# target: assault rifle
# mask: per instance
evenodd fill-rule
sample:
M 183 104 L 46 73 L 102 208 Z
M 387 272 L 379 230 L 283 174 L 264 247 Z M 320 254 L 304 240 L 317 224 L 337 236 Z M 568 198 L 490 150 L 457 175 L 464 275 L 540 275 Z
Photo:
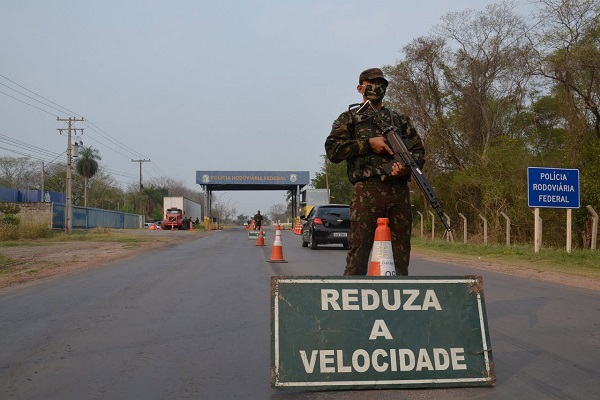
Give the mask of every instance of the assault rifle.
M 392 161 L 383 166 L 384 171 L 391 176 L 393 166 L 396 162 L 400 162 L 404 166 L 409 167 L 412 175 L 431 206 L 436 211 L 446 229 L 450 234 L 451 229 L 441 209 L 442 205 L 441 201 L 436 195 L 433 189 L 429 184 L 415 160 L 398 133 L 398 129 L 395 126 L 384 124 L 380 118 L 373 117 L 374 122 L 378 125 L 394 153 Z M 376 113 L 376 109 L 372 105 L 370 100 L 368 100 L 358 108 L 356 112 L 359 115 L 370 116 L 365 113 L 369 110 Z

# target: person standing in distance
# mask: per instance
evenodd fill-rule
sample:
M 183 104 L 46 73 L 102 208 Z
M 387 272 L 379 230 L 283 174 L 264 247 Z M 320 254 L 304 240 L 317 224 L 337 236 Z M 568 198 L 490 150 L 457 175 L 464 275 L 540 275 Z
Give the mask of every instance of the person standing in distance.
M 419 167 L 423 167 L 425 151 L 421 139 L 407 117 L 387 108 L 383 104 L 388 82 L 379 68 L 370 68 L 360 74 L 357 90 L 363 97 L 363 104 L 369 99 L 375 111 L 358 115 L 355 108 L 350 107 L 335 120 L 330 133 L 325 142 L 326 155 L 331 162 L 336 163 L 346 161 L 348 178 L 353 185 L 353 192 L 350 207 L 350 217 L 351 223 L 348 241 L 349 247 L 344 275 L 366 275 L 368 271 L 369 258 L 373 243 L 378 218 L 388 218 L 396 275 L 408 275 L 411 245 L 412 217 L 408 184 L 411 169 L 399 163 L 394 163 L 391 175 L 386 174 L 382 167 L 392 161 L 393 153 L 375 119 L 381 119 L 384 124 L 395 126 Z
M 255 214 L 253 218 L 255 222 L 255 228 L 256 230 L 260 230 L 262 225 L 262 220 L 263 218 L 259 210 L 258 209 L 257 214 Z

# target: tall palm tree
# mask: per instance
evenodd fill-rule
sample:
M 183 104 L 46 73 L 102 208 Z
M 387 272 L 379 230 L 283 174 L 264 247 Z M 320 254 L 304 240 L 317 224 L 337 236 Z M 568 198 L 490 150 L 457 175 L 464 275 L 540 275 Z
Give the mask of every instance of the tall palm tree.
M 79 154 L 79 158 L 76 164 L 76 170 L 78 174 L 84 177 L 84 205 L 87 209 L 87 193 L 88 179 L 92 178 L 98 171 L 99 165 L 97 161 L 101 160 L 98 149 L 95 149 L 91 147 L 84 147 L 80 150 Z

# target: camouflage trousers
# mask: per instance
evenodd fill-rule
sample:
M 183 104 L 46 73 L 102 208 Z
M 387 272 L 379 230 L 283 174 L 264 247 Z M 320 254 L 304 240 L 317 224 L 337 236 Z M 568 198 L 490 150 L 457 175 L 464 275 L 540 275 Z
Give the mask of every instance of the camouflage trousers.
M 388 218 L 391 237 L 392 248 L 396 272 L 397 275 L 408 275 L 408 268 L 410 257 L 411 244 L 412 214 L 409 196 L 408 182 L 392 183 L 375 180 L 359 181 L 355 184 L 350 207 L 350 217 L 351 223 L 348 241 L 349 247 L 344 275 L 366 275 L 368 271 L 369 260 L 374 241 L 374 237 L 378 218 Z

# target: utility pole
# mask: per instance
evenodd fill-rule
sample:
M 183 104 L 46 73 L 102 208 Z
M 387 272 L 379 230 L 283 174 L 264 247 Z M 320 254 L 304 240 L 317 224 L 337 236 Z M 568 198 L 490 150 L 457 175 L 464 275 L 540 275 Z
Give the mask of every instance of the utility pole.
M 41 195 L 40 202 L 43 202 L 44 200 L 44 181 L 45 175 L 44 177 L 45 172 L 44 161 L 42 161 L 42 165 L 41 184 Z
M 71 127 L 74 122 L 84 121 L 84 117 L 79 119 L 70 117 L 66 119 L 62 119 L 57 116 L 57 121 L 63 121 L 68 122 L 67 134 L 68 138 L 67 157 L 67 165 L 66 188 L 66 196 L 65 219 L 65 233 L 70 234 L 72 226 L 72 214 L 71 205 L 72 199 L 71 176 L 72 152 L 71 134 L 73 130 L 76 135 L 77 130 L 83 131 L 83 129 L 76 129 Z M 58 128 L 59 132 L 62 134 L 63 129 Z
M 133 160 L 132 158 L 131 162 L 139 162 L 139 169 L 140 173 L 139 184 L 139 199 L 140 209 L 138 210 L 139 214 L 143 208 L 144 208 L 142 203 L 141 196 L 142 191 L 143 187 L 142 180 L 142 163 L 144 162 L 148 162 L 152 161 L 149 159 L 145 159 Z M 134 210 L 136 206 L 134 201 Z
M 131 162 L 139 162 L 140 177 L 139 180 L 139 188 L 140 192 L 141 192 L 143 188 L 142 179 L 142 163 L 144 162 L 148 162 L 152 161 L 150 159 L 146 159 L 134 160 L 132 158 Z

